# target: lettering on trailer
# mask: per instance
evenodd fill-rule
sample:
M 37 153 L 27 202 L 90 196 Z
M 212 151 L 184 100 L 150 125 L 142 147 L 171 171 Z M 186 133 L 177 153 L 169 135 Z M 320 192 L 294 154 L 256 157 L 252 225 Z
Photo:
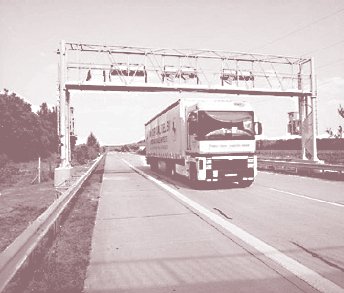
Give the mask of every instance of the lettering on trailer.
M 158 136 L 165 133 L 169 131 L 170 129 L 171 122 L 169 120 L 152 128 L 149 132 L 149 136 L 152 137 Z
M 167 120 L 167 121 L 157 125 L 149 130 L 149 134 L 151 149 L 152 151 L 167 150 L 168 148 L 168 144 L 167 146 L 168 140 L 168 136 L 163 134 L 168 133 L 171 129 L 171 125 L 172 125 L 171 121 Z
M 151 144 L 167 143 L 168 141 L 168 137 L 166 136 L 162 136 L 164 137 L 160 137 L 151 139 Z

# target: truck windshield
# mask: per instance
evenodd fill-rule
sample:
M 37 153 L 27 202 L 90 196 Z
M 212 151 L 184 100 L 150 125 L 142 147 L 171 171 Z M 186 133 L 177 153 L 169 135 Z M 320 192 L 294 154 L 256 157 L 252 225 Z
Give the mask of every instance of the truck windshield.
M 197 139 L 200 140 L 232 140 L 247 140 L 254 139 L 254 133 L 253 112 L 249 111 L 199 111 L 198 116 Z

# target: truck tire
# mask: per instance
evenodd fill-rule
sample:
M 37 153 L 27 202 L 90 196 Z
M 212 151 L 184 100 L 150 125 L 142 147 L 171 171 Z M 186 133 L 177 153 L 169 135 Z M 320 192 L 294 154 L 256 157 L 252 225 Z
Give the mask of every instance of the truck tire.
M 190 166 L 189 175 L 189 179 L 191 186 L 196 187 L 197 185 L 197 172 L 196 165 L 195 163 L 191 163 Z
M 167 164 L 167 174 L 172 177 L 173 177 L 177 174 L 176 173 L 175 167 L 176 169 L 175 163 L 171 162 L 170 162 L 168 163 Z
M 152 171 L 157 172 L 158 170 L 158 161 L 156 160 L 151 160 L 150 165 L 150 167 Z

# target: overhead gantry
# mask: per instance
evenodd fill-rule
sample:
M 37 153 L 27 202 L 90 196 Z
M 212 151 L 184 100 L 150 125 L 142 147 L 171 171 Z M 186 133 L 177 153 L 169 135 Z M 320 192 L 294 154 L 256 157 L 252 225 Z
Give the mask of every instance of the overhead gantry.
M 159 49 L 123 46 L 94 45 L 61 41 L 59 51 L 59 120 L 60 156 L 61 162 L 55 173 L 55 185 L 70 177 L 71 147 L 70 138 L 71 126 L 70 119 L 70 94 L 72 90 L 91 91 L 167 92 L 201 92 L 206 93 L 282 97 L 298 97 L 298 103 L 302 142 L 302 156 L 304 160 L 318 161 L 317 155 L 315 118 L 316 98 L 316 83 L 313 58 L 305 58 L 209 50 L 185 49 Z

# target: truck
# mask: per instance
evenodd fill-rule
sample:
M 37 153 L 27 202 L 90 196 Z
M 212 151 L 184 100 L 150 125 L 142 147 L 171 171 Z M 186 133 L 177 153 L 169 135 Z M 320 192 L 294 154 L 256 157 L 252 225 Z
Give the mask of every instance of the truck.
M 262 134 L 262 126 L 260 122 L 255 122 L 254 112 L 248 102 L 234 101 L 227 97 L 225 98 L 182 98 L 172 104 L 145 123 L 146 160 L 153 171 L 163 171 L 173 176 L 177 174 L 187 177 L 192 183 L 205 182 L 234 182 L 243 187 L 247 187 L 252 184 L 257 173 L 257 159 L 255 154 L 256 146 L 255 136 Z

